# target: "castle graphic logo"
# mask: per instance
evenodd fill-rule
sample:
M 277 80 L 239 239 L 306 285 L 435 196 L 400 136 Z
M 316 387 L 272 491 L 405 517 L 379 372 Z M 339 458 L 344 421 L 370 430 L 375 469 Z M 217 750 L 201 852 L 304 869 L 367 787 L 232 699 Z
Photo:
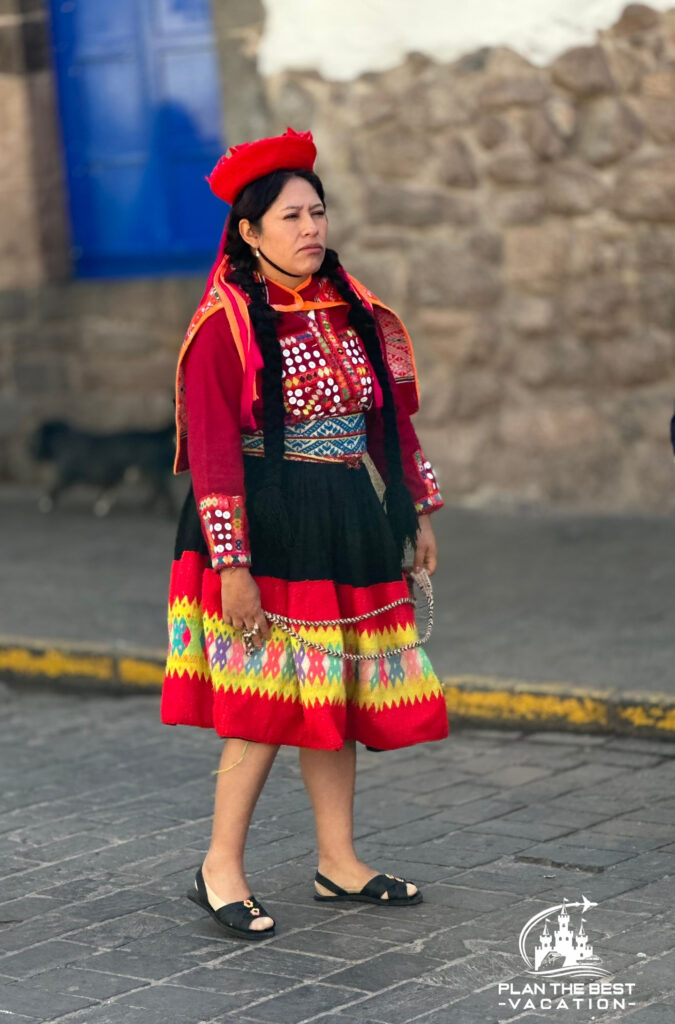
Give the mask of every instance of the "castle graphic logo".
M 601 966 L 602 958 L 595 954 L 584 926 L 586 912 L 597 904 L 582 896 L 582 901 L 568 903 L 564 897 L 562 903 L 545 909 L 532 916 L 522 928 L 519 938 L 519 951 L 529 973 L 544 977 L 602 977 L 612 973 Z M 571 921 L 569 909 L 580 907 L 579 923 L 576 932 Z M 538 940 L 528 954 L 528 940 L 534 931 Z

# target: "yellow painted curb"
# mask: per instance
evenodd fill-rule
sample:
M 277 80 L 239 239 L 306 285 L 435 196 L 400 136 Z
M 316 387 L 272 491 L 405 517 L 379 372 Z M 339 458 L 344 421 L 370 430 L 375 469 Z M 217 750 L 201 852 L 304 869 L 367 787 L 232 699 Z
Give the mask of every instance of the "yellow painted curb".
M 119 658 L 118 665 L 118 674 L 121 682 L 134 687 L 152 687 L 161 688 L 164 677 L 164 661 L 158 662 L 142 660 L 138 657 L 134 658 Z
M 118 653 L 111 649 L 73 641 L 66 645 L 55 641 L 23 638 L 10 640 L 0 637 L 0 677 L 8 681 L 43 684 L 49 683 L 63 687 L 75 686 L 90 690 L 160 689 L 164 676 L 165 654 L 160 651 L 131 651 L 126 649 Z
M 653 693 L 640 695 L 609 690 L 597 690 L 563 682 L 539 682 L 503 678 L 468 675 L 443 679 L 446 696 L 446 704 L 450 720 L 459 723 L 508 725 L 521 728 L 548 728 L 567 729 L 584 732 L 605 732 L 652 736 L 675 740 L 675 697 L 667 694 Z
M 111 657 L 83 656 L 52 648 L 40 650 L 30 650 L 20 647 L 0 648 L 0 673 L 21 676 L 42 676 L 54 680 L 65 677 L 86 676 L 96 680 L 108 680 L 113 678 L 114 662 Z
M 524 729 L 551 729 L 580 732 L 601 732 L 675 740 L 675 695 L 658 693 L 636 694 L 590 688 L 564 681 L 537 681 L 466 674 L 442 679 L 451 726 L 475 725 Z M 8 681 L 84 689 L 90 691 L 143 692 L 159 693 L 163 682 L 166 654 L 158 650 L 116 650 L 89 644 L 0 636 L 0 678 Z

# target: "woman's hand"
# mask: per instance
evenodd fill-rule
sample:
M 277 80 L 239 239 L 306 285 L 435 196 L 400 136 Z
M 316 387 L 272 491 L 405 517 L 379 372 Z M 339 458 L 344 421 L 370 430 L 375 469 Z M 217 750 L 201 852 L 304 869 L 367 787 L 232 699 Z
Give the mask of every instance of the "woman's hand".
M 222 610 L 223 621 L 237 629 L 252 629 L 257 622 L 261 631 L 253 637 L 253 645 L 260 648 L 271 636 L 271 630 L 261 607 L 259 588 L 246 566 L 227 567 L 220 571 Z
M 417 516 L 420 527 L 414 554 L 413 568 L 416 572 L 425 567 L 430 576 L 434 573 L 437 565 L 437 550 L 435 536 L 430 521 L 431 516 L 427 514 Z

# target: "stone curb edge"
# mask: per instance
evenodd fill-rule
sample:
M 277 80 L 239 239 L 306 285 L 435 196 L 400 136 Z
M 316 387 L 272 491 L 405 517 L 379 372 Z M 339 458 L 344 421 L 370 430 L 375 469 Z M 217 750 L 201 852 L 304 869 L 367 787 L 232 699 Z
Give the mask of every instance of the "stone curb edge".
M 603 733 L 670 740 L 675 741 L 675 696 L 658 693 L 631 693 L 594 689 L 564 682 L 538 682 L 478 675 L 463 675 L 443 678 L 451 727 L 464 725 L 501 728 Z M 157 649 L 99 646 L 86 643 L 0 637 L 0 678 L 10 683 L 101 693 L 159 693 L 164 675 L 165 653 Z

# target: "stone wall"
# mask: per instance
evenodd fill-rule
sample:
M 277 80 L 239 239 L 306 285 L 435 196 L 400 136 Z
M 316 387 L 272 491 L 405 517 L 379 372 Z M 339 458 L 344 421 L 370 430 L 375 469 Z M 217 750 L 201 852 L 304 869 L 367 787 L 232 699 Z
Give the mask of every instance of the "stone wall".
M 632 4 L 594 46 L 571 50 L 543 69 L 504 48 L 483 49 L 447 65 L 412 54 L 400 68 L 333 84 L 314 73 L 289 73 L 262 80 L 256 74 L 255 55 L 265 16 L 259 0 L 230 0 L 214 10 L 221 54 L 227 139 L 234 143 L 291 126 L 313 129 L 319 148 L 319 169 L 328 189 L 332 239 L 347 266 L 403 315 L 414 337 L 423 401 L 414 422 L 449 502 L 470 505 L 546 505 L 610 511 L 675 512 L 675 478 L 667 431 L 675 394 L 675 15 Z M 26 440 L 34 425 L 49 416 L 64 416 L 93 429 L 160 425 L 171 417 L 174 371 L 180 340 L 204 284 L 199 277 L 114 282 L 65 281 L 69 269 L 52 82 L 45 55 L 44 0 L 0 0 L 0 162 L 7 174 L 0 175 L 0 478 L 34 480 L 39 470 L 27 456 Z
M 629 5 L 616 25 L 598 35 L 597 45 L 568 50 L 546 68 L 538 68 L 507 48 L 485 48 L 447 66 L 413 54 L 399 69 L 332 84 L 313 72 L 287 72 L 265 81 L 271 129 L 311 127 L 320 152 L 317 167 L 327 187 L 332 238 L 345 264 L 405 317 L 414 339 L 421 378 L 422 406 L 415 423 L 449 501 L 478 505 L 541 504 L 610 511 L 675 511 L 675 476 L 667 430 L 675 396 L 675 10 L 662 15 L 643 5 Z
M 36 424 L 51 418 L 63 418 L 85 429 L 106 431 L 139 428 L 161 428 L 172 421 L 176 357 L 186 328 L 203 291 L 204 282 L 199 276 L 121 281 L 74 281 L 0 293 L 0 478 L 31 482 L 42 476 L 41 468 L 30 459 L 27 442 Z
M 49 59 L 47 16 L 44 0 L 0 0 L 0 225 L 0 289 L 9 289 L 44 281 L 67 278 L 70 270 L 64 197 L 53 81 Z

